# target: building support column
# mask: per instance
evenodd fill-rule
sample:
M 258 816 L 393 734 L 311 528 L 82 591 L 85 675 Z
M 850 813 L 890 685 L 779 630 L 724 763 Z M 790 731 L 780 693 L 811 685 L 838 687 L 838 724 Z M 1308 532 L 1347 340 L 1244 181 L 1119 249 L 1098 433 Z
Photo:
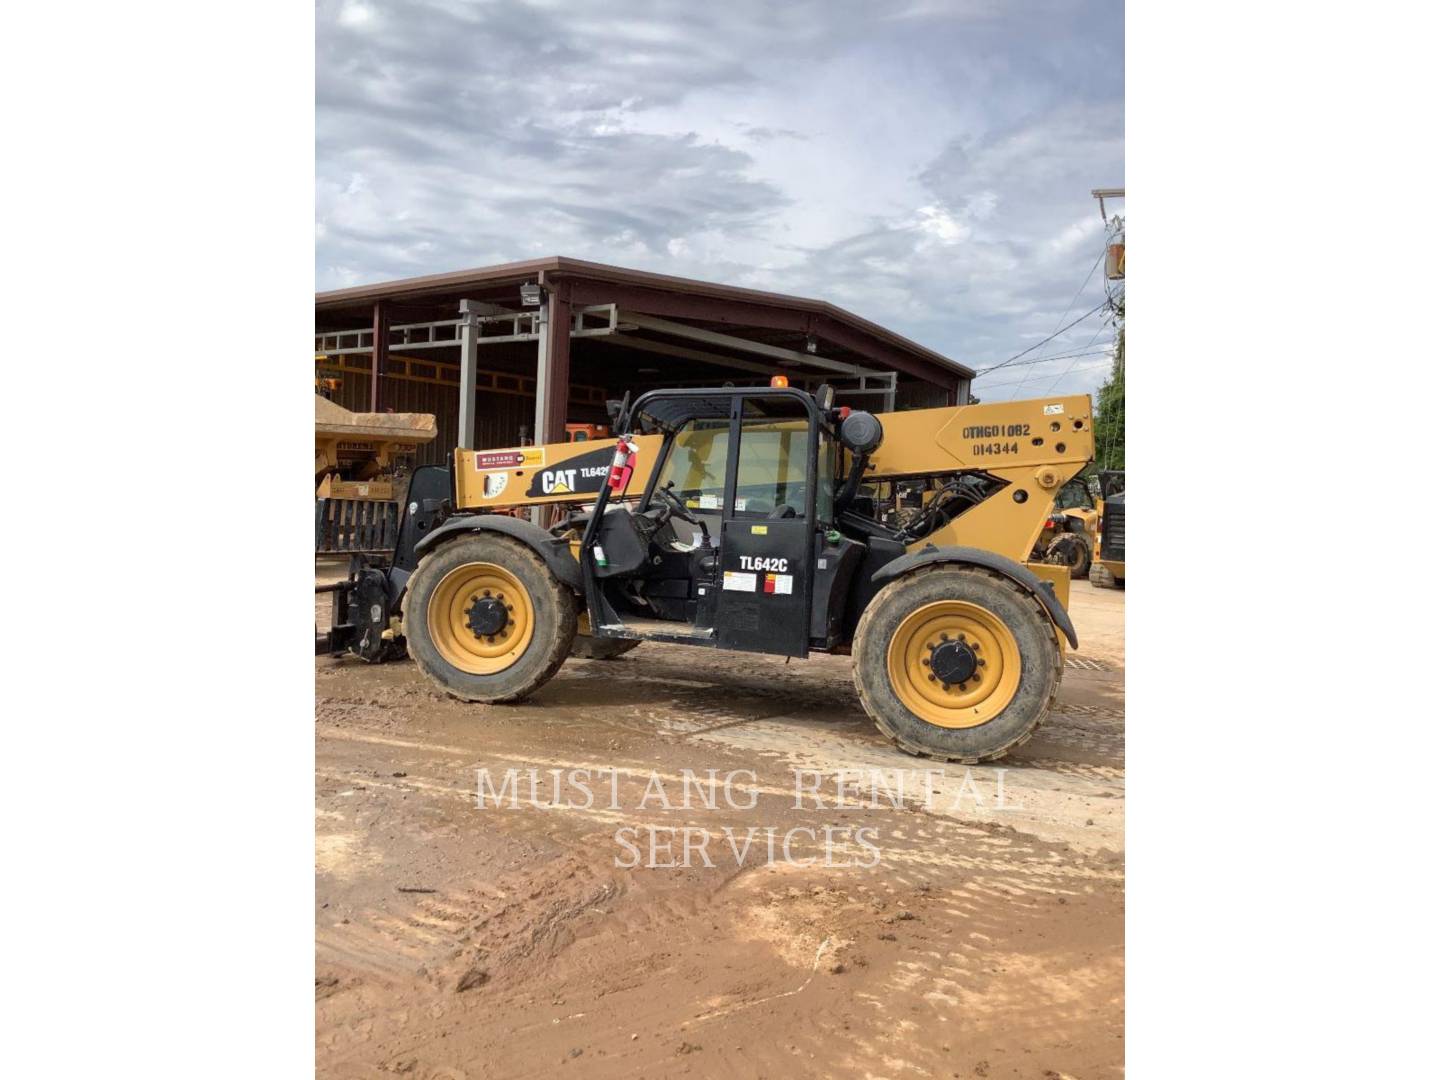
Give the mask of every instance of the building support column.
M 550 289 L 542 315 L 537 353 L 535 443 L 542 444 L 564 441 L 570 388 L 570 338 L 572 317 L 567 283 L 561 281 Z
M 548 313 L 548 305 L 541 307 L 537 314 L 536 326 L 538 333 L 536 363 L 534 420 L 531 430 L 531 444 L 542 445 L 550 441 L 544 436 L 548 417 L 549 362 L 548 358 L 550 343 Z
M 371 412 L 381 412 L 381 379 L 385 372 L 388 364 L 389 328 L 389 316 L 388 307 L 385 301 L 376 301 L 373 306 L 372 337 L 369 402 Z
M 539 313 L 539 339 L 537 343 L 536 395 L 534 441 L 537 445 L 564 442 L 570 386 L 570 353 L 571 309 L 567 282 L 561 281 L 547 289 L 545 304 Z M 531 512 L 531 520 L 540 527 L 548 527 L 553 508 L 536 505 Z
M 463 299 L 460 303 L 461 337 L 457 445 L 463 449 L 475 449 L 475 420 L 478 355 L 478 345 L 480 330 L 478 303 Z

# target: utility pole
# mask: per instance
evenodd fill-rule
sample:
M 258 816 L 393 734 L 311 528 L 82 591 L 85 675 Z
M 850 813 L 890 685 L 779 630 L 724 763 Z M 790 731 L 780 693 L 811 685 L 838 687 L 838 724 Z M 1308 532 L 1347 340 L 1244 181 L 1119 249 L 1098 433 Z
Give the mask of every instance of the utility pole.
M 1101 188 L 1092 190 L 1091 195 L 1099 201 L 1099 209 L 1103 220 L 1108 226 L 1109 220 L 1105 214 L 1104 202 L 1105 198 L 1118 199 L 1123 199 L 1125 195 L 1125 188 Z
M 1092 188 L 1092 196 L 1097 199 L 1105 230 L 1106 291 L 1112 311 L 1116 316 L 1117 332 L 1111 374 L 1098 390 L 1095 413 L 1096 459 L 1100 468 L 1114 467 L 1113 455 L 1116 450 L 1123 461 L 1124 435 L 1124 360 L 1123 283 L 1125 277 L 1125 222 L 1122 215 L 1116 214 L 1113 221 L 1105 214 L 1105 199 L 1124 199 L 1124 188 Z M 1112 291 L 1110 282 L 1122 282 Z
M 1098 201 L 1100 211 L 1107 233 L 1106 268 L 1106 279 L 1112 281 L 1123 280 L 1125 276 L 1125 243 L 1122 217 L 1117 214 L 1114 224 L 1118 225 L 1113 236 L 1109 235 L 1113 223 L 1105 214 L 1105 199 L 1123 199 L 1125 195 L 1125 188 L 1093 188 L 1091 193 Z

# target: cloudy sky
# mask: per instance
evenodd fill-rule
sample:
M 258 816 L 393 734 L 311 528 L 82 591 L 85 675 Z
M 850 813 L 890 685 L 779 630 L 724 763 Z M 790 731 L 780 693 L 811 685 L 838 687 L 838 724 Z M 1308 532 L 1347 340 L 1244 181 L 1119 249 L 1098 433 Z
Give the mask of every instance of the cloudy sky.
M 1103 225 L 1090 189 L 1123 185 L 1123 4 L 1109 0 L 709 0 L 560 0 L 319 0 L 317 20 L 316 275 L 319 290 L 555 254 L 827 299 L 979 369 L 1012 357 L 1103 301 Z M 1104 377 L 1112 331 L 1097 314 L 1024 357 L 1064 359 L 1012 366 L 976 383 L 984 400 L 1093 389 Z

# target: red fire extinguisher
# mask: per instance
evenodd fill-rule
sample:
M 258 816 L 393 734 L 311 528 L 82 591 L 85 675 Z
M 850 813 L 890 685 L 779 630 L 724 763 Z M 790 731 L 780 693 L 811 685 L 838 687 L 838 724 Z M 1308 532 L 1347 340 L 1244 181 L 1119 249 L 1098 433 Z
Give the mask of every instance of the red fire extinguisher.
M 607 481 L 608 486 L 615 495 L 623 494 L 627 487 L 634 469 L 638 447 L 629 435 L 624 435 L 618 441 Z

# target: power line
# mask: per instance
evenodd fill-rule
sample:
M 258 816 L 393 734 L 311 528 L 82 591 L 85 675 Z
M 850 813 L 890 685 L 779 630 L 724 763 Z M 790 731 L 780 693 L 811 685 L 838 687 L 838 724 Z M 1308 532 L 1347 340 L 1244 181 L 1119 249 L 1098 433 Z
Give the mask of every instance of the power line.
M 1092 278 L 1101 261 L 1106 256 L 1108 249 L 1106 245 L 1102 245 L 1100 252 L 1079 288 L 1062 314 L 1057 320 L 1057 329 L 1073 308 Z M 1026 372 L 1026 379 L 1028 379 L 1030 373 Z M 1018 389 L 1012 397 L 1018 394 Z M 1022 385 L 1025 379 L 1021 379 Z
M 1011 367 L 1023 367 L 1086 356 L 1107 354 L 1111 353 L 1111 347 L 1107 345 L 1095 350 L 1075 352 L 1070 352 L 1025 360 L 1016 363 Z M 1088 344 L 1093 344 L 1094 338 L 1082 348 L 1088 349 Z M 984 377 L 983 375 L 977 375 L 976 379 Z
M 1070 365 L 1055 378 L 1045 392 L 1046 395 L 1051 394 L 1060 381 L 1074 368 L 1078 360 L 1072 360 Z M 1086 347 L 1094 343 L 1104 328 L 1104 324 L 1102 324 Z
M 1007 382 L 989 384 L 981 390 L 987 394 L 1007 386 L 1018 386 L 1026 380 L 1020 379 Z M 1109 361 L 1089 364 L 1073 369 L 1075 372 L 1098 371 L 1106 370 Z
M 1108 297 L 1093 308 L 1067 325 L 999 364 L 983 369 L 977 373 L 977 377 L 1005 367 L 1009 365 L 1077 325 L 1109 305 L 1110 301 Z
M 1108 249 L 1104 245 L 1086 277 L 1057 323 L 1057 327 L 1070 312 L 1088 285 L 1100 263 L 1105 258 Z

